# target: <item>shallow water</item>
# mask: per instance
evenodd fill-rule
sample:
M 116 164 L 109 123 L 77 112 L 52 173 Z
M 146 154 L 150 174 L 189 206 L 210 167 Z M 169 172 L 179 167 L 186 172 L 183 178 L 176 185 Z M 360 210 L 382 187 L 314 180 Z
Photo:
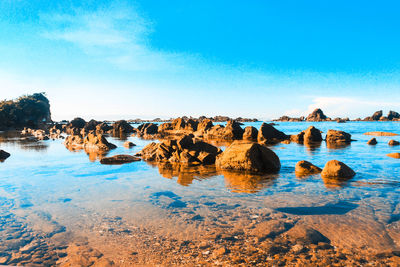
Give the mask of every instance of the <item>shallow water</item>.
M 356 141 L 345 147 L 328 148 L 324 142 L 318 147 L 309 147 L 295 143 L 270 146 L 281 159 L 282 168 L 279 174 L 259 176 L 228 172 L 218 172 L 212 167 L 190 167 L 150 164 L 142 161 L 123 165 L 100 165 L 96 154 L 88 155 L 84 151 L 72 152 L 66 149 L 60 140 L 33 142 L 22 140 L 11 133 L 1 133 L 0 147 L 12 155 L 0 165 L 0 216 L 3 232 L 0 231 L 0 262 L 15 264 L 20 263 L 52 264 L 67 255 L 60 253 L 53 255 L 49 251 L 64 251 L 66 247 L 83 238 L 93 247 L 97 247 L 104 255 L 125 264 L 139 260 L 141 248 L 113 251 L 116 245 L 127 246 L 124 241 L 134 236 L 134 230 L 142 238 L 140 231 L 152 231 L 155 235 L 182 240 L 193 240 L 200 239 L 206 228 L 217 233 L 224 224 L 236 227 L 243 217 L 257 216 L 267 210 L 269 214 L 282 214 L 286 217 L 294 216 L 311 224 L 338 246 L 361 247 L 366 244 L 373 250 L 397 249 L 399 245 L 398 223 L 400 219 L 400 160 L 387 157 L 387 153 L 400 152 L 399 147 L 391 147 L 386 144 L 391 138 L 399 141 L 400 137 L 376 137 L 378 144 L 372 147 L 365 143 L 373 136 L 366 136 L 362 133 L 373 131 L 385 131 L 400 133 L 400 123 L 384 122 L 355 122 L 341 123 L 331 122 L 311 123 L 279 122 L 276 128 L 288 134 L 296 134 L 312 125 L 326 133 L 329 128 L 349 132 Z M 307 160 L 322 168 L 331 159 L 342 161 L 354 169 L 357 175 L 349 181 L 340 183 L 324 180 L 318 175 L 302 178 L 295 178 L 294 167 L 299 160 Z M 109 137 L 109 141 L 117 145 L 108 155 L 136 153 L 151 141 L 130 137 L 126 139 L 138 145 L 131 149 L 122 147 L 124 139 Z M 33 249 L 24 254 L 20 251 L 34 240 L 40 240 L 47 245 L 47 250 L 41 246 L 40 253 Z M 244 123 L 259 128 L 262 123 Z M 358 225 L 366 229 L 362 231 L 352 229 Z M 367 235 L 380 231 L 380 235 Z M 10 227 L 16 230 L 6 233 Z M 26 240 L 19 243 L 14 240 Z

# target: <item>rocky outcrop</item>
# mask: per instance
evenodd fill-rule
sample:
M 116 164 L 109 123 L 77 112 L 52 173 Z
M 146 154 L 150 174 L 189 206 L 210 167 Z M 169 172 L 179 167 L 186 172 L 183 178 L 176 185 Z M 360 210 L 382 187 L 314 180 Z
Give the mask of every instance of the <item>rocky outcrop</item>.
M 214 126 L 205 133 L 204 137 L 207 139 L 230 140 L 238 140 L 243 138 L 243 134 L 244 130 L 241 128 L 240 123 L 233 121 L 228 121 L 225 127 L 221 125 L 216 125 Z
M 0 101 L 0 130 L 4 130 L 12 128 L 17 129 L 15 128 L 21 129 L 24 127 L 36 128 L 40 128 L 51 122 L 50 104 L 44 93 L 35 93 L 35 94 L 23 96 L 17 99 L 13 100 L 8 100 Z
M 117 121 L 112 125 L 114 133 L 122 133 L 127 134 L 133 132 L 133 128 L 127 121 L 123 120 L 118 120 L 120 121 Z
M 391 120 L 400 119 L 400 114 L 397 112 L 393 111 L 389 111 L 388 116 L 387 115 L 388 120 Z
M 322 121 L 326 121 L 328 119 L 326 115 L 324 114 L 322 110 L 318 108 L 319 109 L 315 109 L 312 113 L 307 116 L 306 121 L 318 122 Z
M 222 154 L 217 157 L 216 164 L 217 169 L 233 170 L 244 171 L 256 172 L 269 173 L 273 173 L 279 171 L 281 166 L 279 158 L 274 152 L 265 146 L 257 143 L 240 141 L 234 141 Z
M 328 130 L 326 137 L 326 142 L 329 143 L 349 143 L 352 141 L 351 136 L 352 135 L 343 131 L 333 130 Z
M 0 161 L 3 161 L 10 157 L 10 153 L 9 153 L 5 151 L 0 149 Z
M 287 116 L 283 116 L 279 118 L 274 120 L 274 121 L 287 122 L 301 122 L 305 120 L 304 116 L 298 118 L 294 118 Z
M 97 125 L 98 125 L 102 123 L 93 119 L 88 122 L 87 122 L 83 128 L 85 132 L 85 133 L 89 133 L 91 131 L 96 131 Z
M 140 161 L 141 159 L 137 157 L 129 155 L 114 155 L 116 156 L 109 157 L 105 157 L 100 160 L 101 165 L 102 164 L 111 165 L 119 165 L 133 162 Z
M 139 125 L 139 127 L 137 129 L 137 135 L 141 137 L 149 136 L 152 135 L 156 135 L 159 131 L 159 127 L 157 124 L 153 123 L 146 123 Z
M 369 145 L 376 145 L 377 143 L 377 142 L 376 138 L 374 138 L 370 139 L 367 143 Z
M 113 144 L 109 143 L 106 139 L 102 134 L 95 134 L 91 133 L 86 136 L 87 137 L 83 137 L 80 135 L 71 135 L 67 137 L 64 143 L 65 146 L 69 149 L 74 150 L 81 149 L 85 149 L 85 151 L 91 152 L 104 151 L 108 151 L 117 147 Z
M 181 135 L 190 134 L 196 131 L 197 131 L 198 126 L 199 122 L 192 119 L 189 119 L 185 120 L 185 118 L 178 118 L 171 121 L 173 122 L 164 123 L 158 126 L 158 132 L 164 135 Z
M 389 111 L 388 115 L 387 116 L 383 116 L 383 112 L 381 109 L 380 111 L 376 111 L 372 116 L 368 117 L 365 118 L 364 121 L 396 121 L 400 119 L 400 114 L 397 112 L 393 111 Z
M 258 132 L 258 139 L 257 137 L 258 142 L 267 144 L 271 144 L 281 142 L 281 141 L 289 139 L 289 136 L 278 130 L 271 125 L 266 123 L 263 123 L 260 128 Z
M 257 141 L 258 134 L 258 130 L 255 127 L 251 126 L 247 126 L 244 130 L 243 136 L 243 140 L 253 141 Z
M 300 176 L 298 177 L 305 176 L 319 173 L 323 170 L 322 169 L 318 167 L 307 161 L 303 161 L 305 160 L 298 162 L 295 167 L 295 172 L 296 176 Z
M 396 146 L 400 145 L 400 142 L 399 142 L 395 140 L 390 140 L 388 143 L 389 146 Z
M 380 111 L 376 111 L 372 116 L 368 117 L 367 117 L 363 120 L 368 121 L 376 121 L 381 120 L 379 119 L 383 116 L 383 112 L 381 109 Z
M 71 121 L 68 123 L 67 128 L 78 128 L 80 129 L 85 127 L 86 123 L 87 122 L 83 119 L 79 117 L 75 118 Z
M 212 145 L 202 141 L 196 138 L 192 135 L 187 135 L 178 139 L 172 140 L 166 140 L 159 143 L 154 142 L 144 147 L 142 151 L 136 155 L 139 156 L 144 160 L 149 161 L 172 162 L 190 164 L 202 164 L 206 165 L 215 163 L 216 156 L 222 152 L 220 149 Z
M 339 179 L 349 179 L 355 176 L 356 173 L 348 166 L 342 162 L 336 160 L 332 160 L 328 162 L 327 162 L 321 173 L 322 178 Z
M 396 153 L 390 153 L 386 155 L 389 157 L 391 157 L 396 159 L 400 159 L 400 153 L 398 152 L 394 152 Z
M 104 122 L 101 123 L 97 125 L 96 124 L 96 128 L 95 130 L 97 134 L 103 134 L 107 132 L 108 132 L 113 129 L 113 127 Z

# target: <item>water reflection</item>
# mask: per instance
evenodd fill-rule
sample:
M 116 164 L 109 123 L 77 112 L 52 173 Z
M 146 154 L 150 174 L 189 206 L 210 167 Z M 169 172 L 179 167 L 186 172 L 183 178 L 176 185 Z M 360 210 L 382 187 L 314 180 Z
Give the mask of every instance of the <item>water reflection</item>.
M 334 178 L 322 177 L 323 182 L 325 187 L 329 189 L 340 189 L 349 185 L 349 179 L 342 179 Z
M 346 143 L 340 142 L 342 143 L 336 143 L 326 142 L 326 145 L 328 149 L 342 149 L 349 148 L 351 145 L 351 143 Z
M 86 153 L 88 157 L 90 162 L 94 162 L 103 158 L 110 152 L 108 151 L 99 151 L 87 150 L 82 148 L 70 147 L 66 147 L 66 149 L 70 151 L 75 153 L 84 152 Z
M 21 135 L 19 131 L 7 131 L 5 132 L 0 132 L 0 144 L 4 143 L 5 144 L 9 144 L 14 145 L 23 150 L 28 151 L 37 151 L 35 152 L 45 151 L 48 149 L 49 145 L 47 142 L 43 141 L 38 141 L 36 138 L 32 137 L 25 137 L 21 138 Z
M 261 175 L 245 173 L 241 172 L 225 171 L 221 171 L 221 173 L 224 177 L 226 187 L 230 189 L 232 192 L 239 193 L 256 193 L 265 188 L 272 186 L 279 175 L 277 174 L 271 174 Z

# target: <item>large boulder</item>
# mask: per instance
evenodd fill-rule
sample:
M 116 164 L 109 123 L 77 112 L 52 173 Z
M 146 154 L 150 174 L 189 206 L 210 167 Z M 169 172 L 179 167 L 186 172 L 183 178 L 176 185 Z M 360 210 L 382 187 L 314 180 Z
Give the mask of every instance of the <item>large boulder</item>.
M 243 136 L 243 140 L 256 141 L 257 141 L 258 134 L 258 130 L 255 127 L 251 126 L 247 126 L 244 130 Z
M 67 126 L 69 128 L 78 128 L 80 129 L 85 127 L 86 123 L 87 122 L 83 119 L 79 117 L 76 117 L 78 118 L 74 118 L 72 121 L 71 120 Z
M 326 115 L 324 114 L 322 110 L 318 108 L 319 109 L 315 109 L 312 113 L 307 116 L 306 121 L 310 121 L 315 122 L 324 121 L 328 119 Z
M 323 139 L 321 133 L 322 132 L 313 126 L 309 126 L 304 132 L 304 142 L 306 143 L 317 142 L 321 142 Z
M 393 111 L 389 111 L 387 118 L 390 120 L 400 119 L 400 114 L 397 112 Z
M 98 125 L 102 122 L 97 121 L 92 119 L 93 120 L 91 120 L 85 124 L 84 128 L 85 132 L 95 131 L 97 126 Z
M 381 120 L 379 119 L 383 116 L 383 112 L 381 109 L 380 111 L 376 111 L 371 117 L 371 120 L 376 121 Z
M 356 173 L 348 166 L 342 162 L 335 160 L 330 160 L 332 161 L 328 161 L 322 171 L 321 176 L 324 178 L 345 179 L 349 179 L 355 176 Z
M 289 139 L 289 136 L 278 130 L 271 125 L 266 123 L 263 123 L 260 128 L 258 132 L 258 142 L 263 143 L 277 143 L 284 140 Z
M 70 150 L 72 150 L 83 149 L 84 141 L 83 137 L 80 135 L 71 135 L 67 136 L 64 142 L 64 145 Z
M 351 138 L 351 134 L 347 133 L 343 131 L 333 130 L 328 130 L 326 137 L 326 142 L 329 143 L 349 143 L 352 141 Z
M 211 120 L 209 119 L 203 119 L 203 120 L 199 122 L 197 127 L 197 131 L 199 134 L 203 134 L 209 130 L 213 127 L 213 124 Z
M 7 152 L 3 150 L 0 150 L 0 161 L 4 161 L 5 160 L 9 157 L 10 157 L 10 154 Z
M 114 155 L 116 156 L 109 157 L 105 157 L 100 160 L 101 165 L 102 164 L 111 165 L 117 165 L 134 162 L 142 160 L 139 158 L 134 156 L 128 155 Z
M 113 127 L 104 122 L 101 123 L 96 125 L 96 133 L 101 134 L 105 133 L 113 129 Z
M 271 173 L 279 171 L 281 166 L 279 158 L 274 152 L 265 146 L 257 143 L 249 142 L 238 141 L 234 141 L 224 152 L 217 157 L 216 164 L 217 168 L 221 169 L 246 171 L 255 172 Z
M 295 167 L 295 172 L 296 176 L 305 176 L 319 173 L 323 170 L 322 169 L 318 167 L 307 161 L 303 161 L 305 160 L 298 162 Z
M 240 127 L 241 124 L 235 121 L 231 120 L 229 121 L 228 121 L 225 127 L 223 139 L 228 140 L 239 140 L 243 138 L 243 134 L 244 130 Z
M 113 125 L 113 128 L 114 132 L 123 133 L 129 133 L 133 132 L 133 127 L 125 120 L 118 120 L 120 121 L 116 121 Z
M 202 141 L 196 138 L 192 135 L 186 135 L 178 139 L 170 140 L 165 140 L 160 143 L 151 143 L 145 147 L 136 155 L 139 156 L 143 159 L 149 161 L 169 162 L 184 163 L 201 164 L 206 165 L 215 163 L 216 156 L 222 152 L 220 149 L 212 145 Z

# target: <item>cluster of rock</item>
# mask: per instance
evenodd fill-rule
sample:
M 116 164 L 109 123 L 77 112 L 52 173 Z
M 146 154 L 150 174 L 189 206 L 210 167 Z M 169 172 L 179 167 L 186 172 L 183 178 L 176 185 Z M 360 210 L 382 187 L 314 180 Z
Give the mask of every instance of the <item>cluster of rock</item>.
M 108 142 L 104 135 L 102 134 L 89 133 L 87 136 L 83 137 L 80 135 L 71 135 L 67 137 L 64 143 L 64 144 L 68 149 L 73 150 L 78 150 L 83 149 L 88 152 L 103 152 L 111 150 L 116 148 L 117 147 L 113 144 Z
M 365 118 L 364 121 L 400 121 L 400 114 L 397 112 L 393 111 L 389 111 L 389 112 L 387 116 L 383 116 L 383 112 L 381 109 L 380 111 L 376 111 L 373 115 Z
M 26 127 L 21 131 L 21 135 L 27 137 L 31 140 L 44 140 L 65 138 L 60 134 L 62 134 L 61 125 L 57 124 L 50 128 L 44 129 L 46 130 L 40 129 L 36 129 L 26 128 Z
M 321 109 L 317 108 L 311 113 L 306 117 L 302 116 L 298 118 L 293 118 L 285 115 L 273 121 L 290 122 L 301 122 L 305 121 L 312 122 L 333 121 L 335 121 L 339 123 L 343 123 L 351 120 L 348 118 L 334 118 L 334 119 L 327 117 Z
M 336 160 L 332 160 L 327 162 L 323 169 L 320 168 L 307 161 L 300 161 L 296 164 L 295 169 L 296 176 L 300 177 L 320 173 L 323 178 L 334 179 L 349 179 L 355 176 L 356 173 L 348 166 L 342 162 Z

